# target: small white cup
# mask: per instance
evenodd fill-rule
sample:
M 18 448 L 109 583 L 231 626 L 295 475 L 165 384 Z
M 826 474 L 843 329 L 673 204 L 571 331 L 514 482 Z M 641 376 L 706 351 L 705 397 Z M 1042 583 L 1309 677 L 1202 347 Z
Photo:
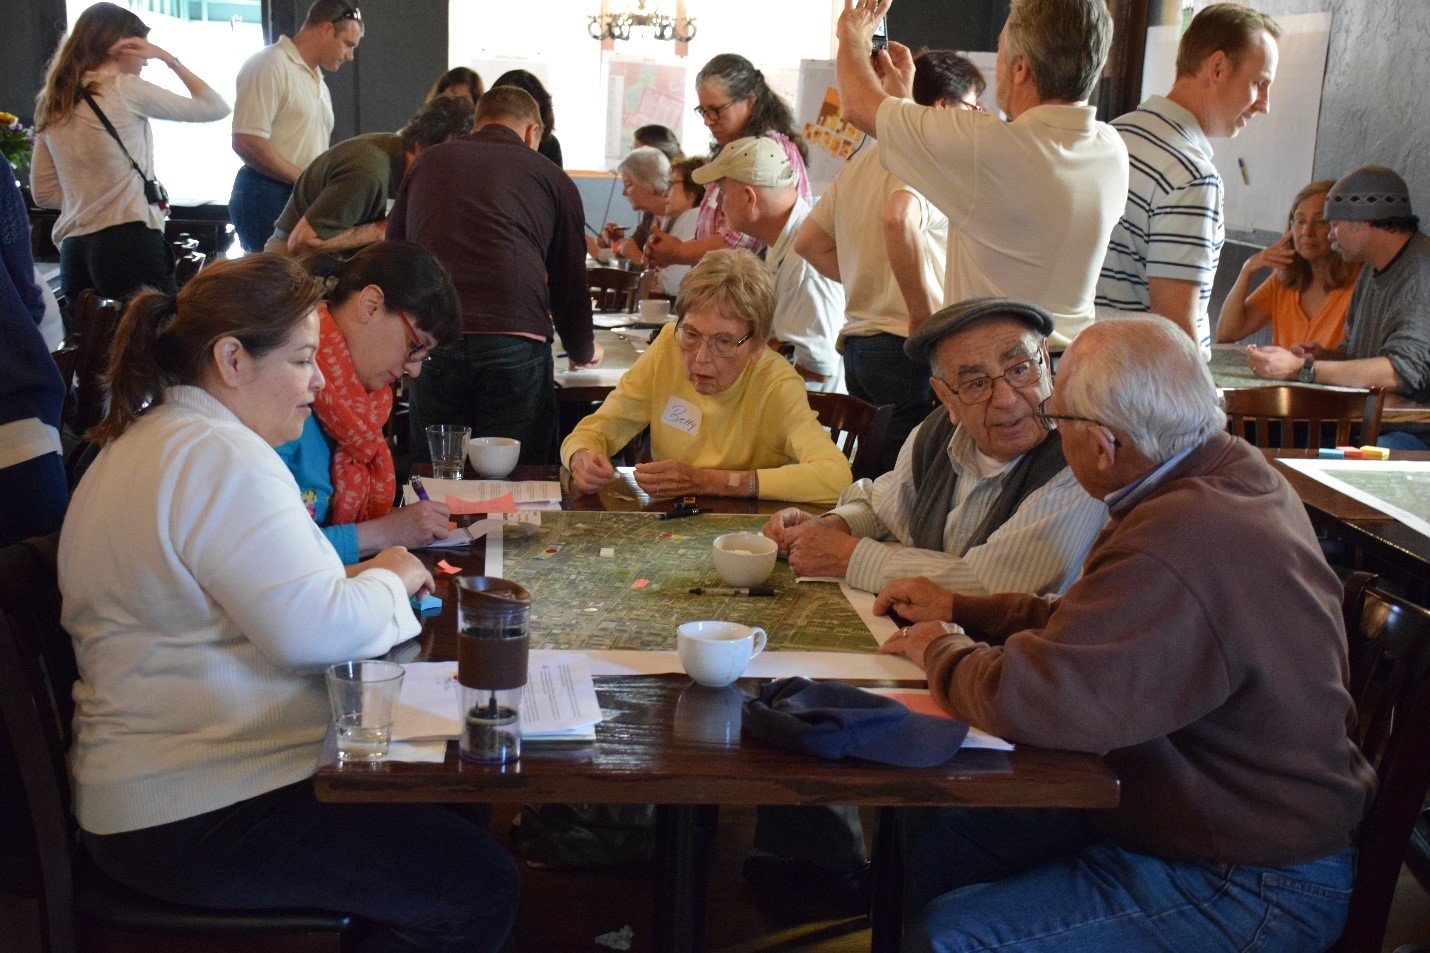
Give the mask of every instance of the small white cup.
M 677 650 L 685 672 L 699 684 L 714 688 L 720 688 L 731 684 L 743 674 L 750 660 L 762 652 L 767 644 L 767 634 L 762 628 L 721 621 L 694 621 L 677 627 Z
M 778 547 L 775 541 L 759 533 L 737 532 L 719 536 L 713 541 L 712 554 L 717 572 L 730 587 L 745 587 L 759 585 L 767 579 L 775 567 Z
M 472 437 L 467 442 L 467 454 L 473 468 L 479 476 L 489 479 L 500 479 L 506 477 L 515 467 L 519 459 L 521 445 L 519 440 L 502 437 Z
M 640 313 L 643 323 L 662 323 L 667 321 L 670 315 L 670 302 L 663 299 L 644 299 L 639 302 Z

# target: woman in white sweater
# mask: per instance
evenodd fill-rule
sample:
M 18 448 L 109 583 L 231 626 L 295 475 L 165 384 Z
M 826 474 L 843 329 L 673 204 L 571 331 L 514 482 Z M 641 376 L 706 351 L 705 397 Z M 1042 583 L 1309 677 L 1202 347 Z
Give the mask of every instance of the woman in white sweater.
M 314 907 L 350 912 L 375 921 L 370 949 L 494 951 L 505 942 L 515 915 L 518 876 L 510 859 L 482 825 L 436 805 L 321 805 L 310 783 L 329 718 L 322 668 L 335 662 L 378 656 L 420 630 L 408 597 L 433 583 L 422 563 L 398 546 L 346 570 L 302 504 L 296 483 L 272 448 L 299 435 L 323 379 L 314 362 L 322 285 L 286 257 L 261 254 L 209 266 L 177 295 L 141 292 L 121 320 L 110 359 L 111 407 L 91 437 L 104 447 L 77 489 L 60 538 L 59 565 L 64 623 L 74 640 L 79 672 L 71 759 L 76 813 L 86 846 L 101 869 L 126 885 L 173 902 L 236 908 Z
M 229 104 L 171 54 L 146 40 L 149 29 L 133 12 L 112 3 L 99 3 L 84 10 L 52 58 L 36 107 L 37 138 L 31 169 L 31 189 L 38 205 L 61 209 L 52 234 L 61 254 L 61 288 L 69 298 L 88 287 L 105 297 L 123 300 L 144 284 L 170 292 L 175 291 L 173 255 L 163 236 L 167 205 L 145 182 L 156 182 L 150 117 L 189 122 L 209 122 L 228 115 Z M 191 95 L 181 96 L 138 78 L 149 59 L 159 59 L 175 73 Z M 96 111 L 95 104 L 117 133 L 119 141 L 108 131 Z

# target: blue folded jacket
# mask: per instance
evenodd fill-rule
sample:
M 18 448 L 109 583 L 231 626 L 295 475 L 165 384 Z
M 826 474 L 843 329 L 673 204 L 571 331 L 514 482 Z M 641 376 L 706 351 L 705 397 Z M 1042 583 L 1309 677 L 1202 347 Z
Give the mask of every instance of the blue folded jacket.
M 839 682 L 815 682 L 806 678 L 796 677 L 765 684 L 759 696 L 746 702 L 742 722 L 743 728 L 762 740 L 787 749 L 828 759 L 850 757 L 906 767 L 930 767 L 944 763 L 956 753 L 968 731 L 967 723 L 911 712 L 901 702 Z

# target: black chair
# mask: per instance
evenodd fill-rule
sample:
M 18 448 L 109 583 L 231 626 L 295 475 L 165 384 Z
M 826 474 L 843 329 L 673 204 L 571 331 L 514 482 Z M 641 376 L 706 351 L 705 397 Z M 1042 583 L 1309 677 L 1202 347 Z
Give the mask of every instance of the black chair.
M 88 288 L 77 294 L 73 309 L 73 324 L 75 331 L 71 339 L 77 348 L 75 394 L 75 415 L 71 425 L 75 435 L 81 435 L 104 417 L 106 400 L 102 376 L 107 369 L 110 348 L 122 313 L 122 305 L 114 300 L 101 297 Z
M 1430 732 L 1430 610 L 1378 589 L 1373 575 L 1361 571 L 1347 579 L 1343 604 L 1351 663 L 1351 691 L 1358 715 L 1350 735 L 1377 770 L 1379 786 L 1356 837 L 1359 854 L 1346 927 L 1332 950 L 1336 953 L 1380 953 L 1397 881 L 1409 845 L 1410 835 L 1430 787 L 1430 756 L 1426 750 Z
M 847 394 L 819 392 L 809 392 L 808 397 L 810 407 L 816 411 L 821 425 L 828 429 L 834 442 L 850 461 L 855 479 L 867 478 L 872 479 L 881 474 L 879 467 L 894 410 L 894 404 L 876 406 Z
M 70 801 L 66 760 L 73 709 L 70 692 L 78 674 L 69 636 L 61 626 L 56 567 L 57 535 L 25 541 L 0 551 L 0 701 L 0 766 L 18 778 L 18 798 L 13 798 L 29 844 L 23 887 L 38 900 L 42 953 L 74 953 L 78 951 L 143 951 L 149 953 L 230 953 L 242 950 L 293 953 L 340 952 L 356 933 L 360 923 L 350 915 L 310 910 L 231 911 L 189 907 L 158 901 L 120 885 L 95 868 L 78 841 L 69 809 Z

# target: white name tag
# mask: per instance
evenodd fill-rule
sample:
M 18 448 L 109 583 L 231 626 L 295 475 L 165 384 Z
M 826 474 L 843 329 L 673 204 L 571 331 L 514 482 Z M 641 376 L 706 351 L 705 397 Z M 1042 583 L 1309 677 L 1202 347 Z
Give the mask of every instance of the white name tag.
M 660 418 L 662 422 L 679 430 L 693 436 L 698 434 L 703 414 L 701 408 L 682 398 L 673 396 L 669 400 Z

